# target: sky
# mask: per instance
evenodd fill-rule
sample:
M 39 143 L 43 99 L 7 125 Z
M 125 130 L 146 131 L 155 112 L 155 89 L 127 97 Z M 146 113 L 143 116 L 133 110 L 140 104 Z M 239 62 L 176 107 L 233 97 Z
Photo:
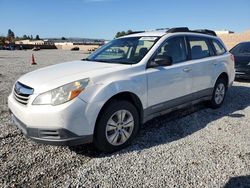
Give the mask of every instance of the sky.
M 38 34 L 40 38 L 55 37 L 80 37 L 87 38 L 110 39 L 114 38 L 116 32 L 131 29 L 135 31 L 148 30 L 159 28 L 165 28 L 186 26 L 192 29 L 199 29 L 203 28 L 215 30 L 231 30 L 237 32 L 241 32 L 246 30 L 250 30 L 250 0 L 209 0 L 204 1 L 192 0 L 0 0 L 0 35 L 6 35 L 9 28 L 17 35 L 22 36 L 25 34 L 34 36 Z

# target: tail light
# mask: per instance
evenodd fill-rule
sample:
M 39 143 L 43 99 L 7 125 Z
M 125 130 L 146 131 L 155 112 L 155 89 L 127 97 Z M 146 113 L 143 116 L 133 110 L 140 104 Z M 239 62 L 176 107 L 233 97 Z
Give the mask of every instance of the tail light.
M 232 53 L 230 57 L 233 62 L 235 62 L 235 58 L 233 54 Z
M 230 58 L 233 62 L 234 64 L 234 68 L 235 66 L 235 58 L 233 54 L 232 55 L 231 53 Z

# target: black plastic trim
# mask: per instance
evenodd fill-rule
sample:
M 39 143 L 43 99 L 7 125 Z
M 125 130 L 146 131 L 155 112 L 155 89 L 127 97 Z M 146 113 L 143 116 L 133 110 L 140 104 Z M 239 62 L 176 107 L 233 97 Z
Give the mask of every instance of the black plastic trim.
M 30 128 L 28 127 L 21 121 L 10 111 L 11 116 L 13 121 L 18 129 L 20 129 L 23 134 L 28 138 L 35 141 L 35 142 L 52 145 L 65 146 L 82 145 L 80 144 L 91 143 L 93 140 L 93 135 L 82 135 L 80 136 L 66 129 L 60 128 L 62 129 L 46 129 Z M 41 134 L 41 132 L 45 132 L 43 131 L 54 133 L 46 136 L 46 135 Z
M 195 104 L 200 102 L 209 100 L 212 98 L 213 88 L 209 88 L 207 89 L 206 89 L 193 93 L 174 99 L 158 104 L 151 106 L 144 110 L 144 117 L 143 121 L 144 123 L 149 120 L 162 115 L 173 111 L 179 109 L 189 106 L 191 106 Z
M 197 33 L 209 35 L 213 36 L 217 36 L 215 32 L 211 30 L 205 29 L 189 30 L 189 28 L 187 27 L 177 27 L 175 28 L 171 28 L 165 32 L 167 33 L 171 33 L 184 32 Z

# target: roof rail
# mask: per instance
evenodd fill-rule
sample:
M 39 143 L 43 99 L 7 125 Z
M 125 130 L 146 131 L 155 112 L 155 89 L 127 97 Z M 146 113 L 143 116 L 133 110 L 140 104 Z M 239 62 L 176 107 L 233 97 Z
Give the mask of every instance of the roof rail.
M 211 30 L 205 29 L 191 30 L 190 31 L 188 27 L 175 27 L 177 28 L 172 28 L 166 31 L 168 32 L 165 33 L 169 33 L 184 32 L 189 32 L 198 33 L 210 35 L 215 36 L 217 36 L 215 32 Z
M 146 32 L 144 31 L 133 31 L 127 34 L 126 35 L 134 34 Z
M 190 32 L 190 31 L 188 27 L 177 27 L 175 28 L 170 28 L 167 32 L 167 33 L 171 33 L 182 32 Z
M 214 36 L 217 36 L 215 32 L 211 30 L 205 29 L 197 29 L 199 30 L 194 30 L 191 32 L 203 33 L 201 34 L 206 34 Z
M 155 29 L 155 31 L 160 31 L 169 30 L 169 28 L 159 28 Z

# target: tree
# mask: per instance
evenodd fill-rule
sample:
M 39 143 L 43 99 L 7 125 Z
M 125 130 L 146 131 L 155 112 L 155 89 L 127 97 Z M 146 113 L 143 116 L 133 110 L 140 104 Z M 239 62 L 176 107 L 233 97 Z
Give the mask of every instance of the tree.
M 68 40 L 64 37 L 62 37 L 61 40 Z
M 127 34 L 131 34 L 133 31 L 132 30 L 128 30 L 127 33 Z
M 15 36 L 14 32 L 10 29 L 8 31 L 7 37 L 10 38 L 15 38 Z
M 117 32 L 115 36 L 115 38 L 119 38 L 121 36 L 121 32 Z
M 33 35 L 31 35 L 30 38 L 30 40 L 33 40 Z
M 35 39 L 37 40 L 41 40 L 40 39 L 39 35 L 36 35 Z
M 4 45 L 5 43 L 6 37 L 2 36 L 0 36 L 0 44 Z
M 7 39 L 11 42 L 13 42 L 15 38 L 15 36 L 14 32 L 10 29 L 8 30 Z
M 28 38 L 28 36 L 27 35 L 23 35 L 22 39 L 27 40 Z
M 116 33 L 115 38 L 118 38 L 132 33 L 134 31 L 130 30 L 126 31 L 128 32 L 123 31 L 119 32 Z

